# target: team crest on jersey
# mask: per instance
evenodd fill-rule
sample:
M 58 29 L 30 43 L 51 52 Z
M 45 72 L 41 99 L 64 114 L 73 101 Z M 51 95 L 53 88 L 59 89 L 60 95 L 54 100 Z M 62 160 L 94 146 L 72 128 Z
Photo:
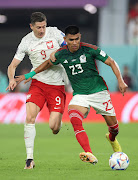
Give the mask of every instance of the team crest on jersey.
M 30 99 L 32 94 L 28 94 L 26 97 L 26 100 Z
M 106 55 L 106 53 L 105 52 L 101 50 L 100 52 L 100 56 L 101 54 L 104 58 Z
M 80 56 L 80 61 L 81 63 L 85 63 L 86 62 L 86 58 L 85 54 L 84 54 Z
M 54 47 L 53 42 L 54 41 L 50 41 L 46 42 L 46 44 L 48 49 L 52 49 Z

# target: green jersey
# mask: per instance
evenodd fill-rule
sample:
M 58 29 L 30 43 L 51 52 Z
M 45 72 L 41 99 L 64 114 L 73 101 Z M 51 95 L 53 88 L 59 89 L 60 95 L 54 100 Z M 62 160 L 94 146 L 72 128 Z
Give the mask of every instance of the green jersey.
M 99 60 L 103 62 L 108 58 L 108 55 L 98 47 L 90 44 L 80 42 L 80 47 L 76 52 L 72 53 L 69 50 L 67 46 L 67 45 L 62 48 L 59 49 L 55 54 L 55 56 L 57 60 L 54 62 L 50 61 L 55 65 L 59 64 L 62 64 L 65 69 L 73 89 L 74 90 L 73 95 L 80 94 L 90 94 L 98 92 L 105 90 L 107 90 L 107 86 L 105 82 L 101 76 L 99 74 L 96 64 L 95 60 Z

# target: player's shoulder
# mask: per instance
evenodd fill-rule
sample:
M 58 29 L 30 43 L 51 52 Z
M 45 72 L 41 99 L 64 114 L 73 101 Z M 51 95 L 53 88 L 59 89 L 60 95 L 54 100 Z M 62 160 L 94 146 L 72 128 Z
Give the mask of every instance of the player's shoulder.
M 57 27 L 53 27 L 49 26 L 50 27 L 46 27 L 46 30 L 49 32 L 53 32 L 53 33 L 59 30 Z
M 88 48 L 95 50 L 99 49 L 98 48 L 98 46 L 91 44 L 83 42 L 81 42 L 80 45 L 81 47 Z
M 24 42 L 29 41 L 32 39 L 32 32 L 31 32 L 27 34 L 22 38 L 23 43 Z
M 60 52 L 60 53 L 64 51 L 68 51 L 67 45 L 62 46 L 64 47 L 59 48 L 56 52 Z

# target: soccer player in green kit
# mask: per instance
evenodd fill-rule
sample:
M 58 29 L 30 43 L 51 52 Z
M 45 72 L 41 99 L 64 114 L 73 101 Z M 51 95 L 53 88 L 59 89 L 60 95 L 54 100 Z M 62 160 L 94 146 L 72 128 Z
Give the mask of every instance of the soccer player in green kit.
M 118 84 L 120 91 L 123 95 L 126 90 L 127 86 L 123 80 L 123 79 L 118 66 L 116 62 L 103 51 L 99 48 L 97 46 L 81 42 L 81 35 L 78 26 L 68 26 L 65 30 L 65 40 L 67 45 L 61 48 L 56 52 L 51 54 L 50 59 L 46 61 L 33 71 L 30 73 L 23 75 L 17 77 L 17 81 L 20 82 L 25 79 L 29 79 L 26 82 L 30 80 L 32 76 L 48 68 L 53 65 L 62 64 L 65 69 L 73 89 L 73 97 L 69 104 L 68 108 L 68 112 L 75 134 L 77 140 L 85 152 L 80 153 L 80 159 L 85 162 L 88 162 L 94 164 L 98 162 L 97 158 L 93 154 L 91 148 L 89 144 L 89 140 L 87 135 L 84 129 L 82 124 L 82 120 L 87 116 L 91 106 L 95 109 L 97 114 L 101 114 L 104 118 L 107 124 L 109 132 L 106 135 L 107 140 L 109 141 L 115 153 L 116 152 L 121 152 L 122 150 L 120 145 L 116 138 L 119 131 L 118 121 L 117 121 L 115 112 L 111 100 L 107 85 L 101 76 L 99 75 L 95 61 L 95 59 L 101 61 L 111 67 L 118 81 Z

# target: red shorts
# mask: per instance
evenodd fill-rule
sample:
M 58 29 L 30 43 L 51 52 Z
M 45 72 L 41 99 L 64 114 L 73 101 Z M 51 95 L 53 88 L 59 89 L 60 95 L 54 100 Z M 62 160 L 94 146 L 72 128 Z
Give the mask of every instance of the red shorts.
M 32 102 L 34 103 L 42 109 L 46 101 L 49 112 L 53 111 L 62 113 L 63 114 L 65 106 L 65 103 L 66 97 L 64 85 L 59 86 L 53 85 L 49 85 L 41 82 L 34 79 L 33 79 L 30 87 L 27 96 L 26 102 Z

